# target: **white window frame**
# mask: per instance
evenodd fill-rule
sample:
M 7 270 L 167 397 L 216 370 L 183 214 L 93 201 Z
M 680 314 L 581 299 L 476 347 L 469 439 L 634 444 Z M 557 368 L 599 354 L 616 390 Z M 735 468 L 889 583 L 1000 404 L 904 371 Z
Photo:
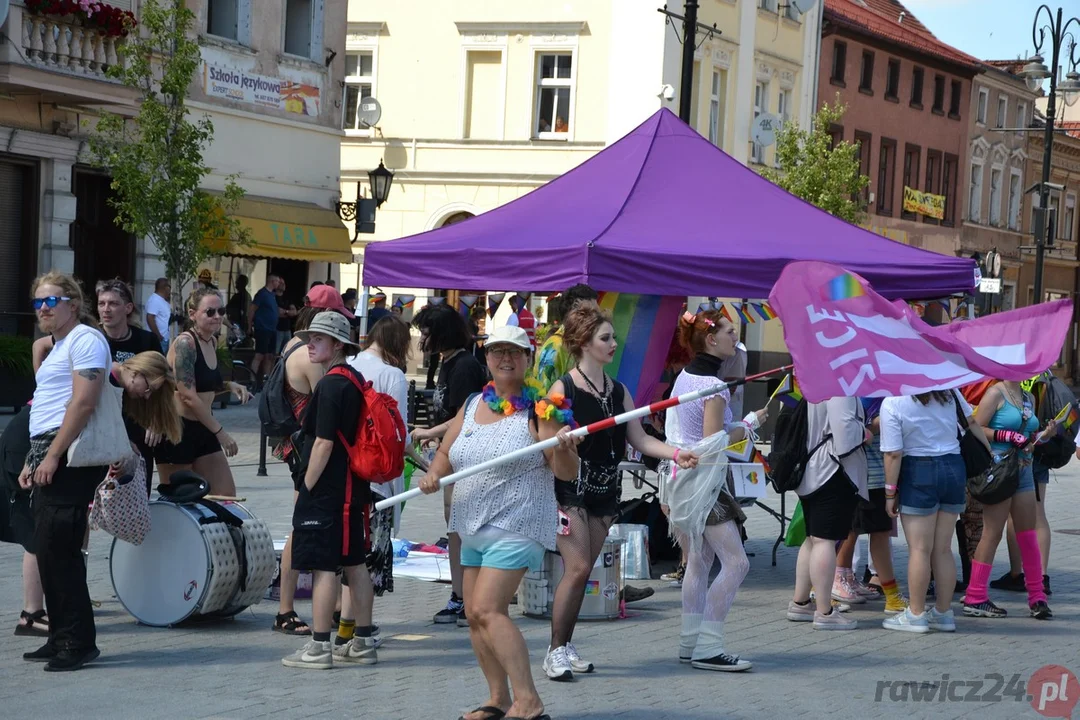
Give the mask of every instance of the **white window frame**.
M 976 112 L 976 123 L 985 126 L 987 121 L 988 106 L 989 100 L 989 89 L 981 86 L 978 91 L 978 98 Z
M 1002 194 L 1005 176 L 1004 170 L 1004 166 L 997 164 L 993 164 L 990 171 L 989 206 L 988 221 L 990 225 L 996 227 L 1001 225 Z M 996 174 L 998 183 L 995 191 L 994 180 Z
M 792 91 L 781 87 L 778 94 L 777 115 L 779 119 L 779 123 L 781 127 L 790 120 L 791 113 L 790 108 L 792 100 Z M 774 165 L 779 168 L 779 160 L 778 156 L 774 151 Z
M 777 0 L 758 0 L 758 9 L 776 13 L 778 10 L 778 4 Z
M 1064 233 L 1061 237 L 1062 240 L 1072 242 L 1075 238 L 1077 195 L 1071 192 L 1066 194 L 1065 205 L 1062 218 L 1059 227 Z
M 769 97 L 769 87 L 770 83 L 767 81 L 757 81 L 754 86 L 755 90 L 754 104 L 751 128 L 758 116 L 764 113 L 768 113 Z M 765 146 L 754 143 L 751 138 L 751 161 L 760 164 L 764 164 Z
M 712 68 L 710 91 L 710 110 L 708 132 L 710 142 L 723 149 L 725 90 L 726 92 L 726 69 L 714 64 Z
M 378 48 L 376 44 L 352 45 L 347 44 L 346 55 L 369 53 L 372 58 L 372 65 L 371 76 L 346 76 L 342 79 L 343 84 L 341 100 L 342 108 L 341 125 L 346 137 L 374 137 L 374 128 L 361 129 L 344 127 L 345 113 L 347 109 L 346 97 L 348 85 L 370 85 L 372 97 L 377 97 L 378 57 Z
M 1024 136 L 1023 128 L 1027 126 L 1028 118 L 1027 102 L 1018 102 L 1016 118 L 1016 130 L 1015 134 L 1019 136 Z
M 535 46 L 533 56 L 533 104 L 529 119 L 530 127 L 529 137 L 533 139 L 573 141 L 576 127 L 576 84 L 578 69 L 578 59 L 577 44 L 561 46 L 550 45 Z M 540 131 L 538 126 L 541 92 L 544 87 L 569 87 L 568 128 L 566 132 Z M 568 81 L 560 79 L 541 79 L 541 59 L 542 55 L 569 55 L 571 59 L 571 75 Z
M 1021 170 L 1017 168 L 1010 168 L 1010 182 L 1008 204 L 1008 216 L 1007 221 L 1009 230 L 1020 231 L 1020 216 L 1023 200 L 1023 183 Z M 1016 190 L 1015 195 L 1013 191 L 1014 186 Z
M 499 98 L 496 104 L 496 123 L 497 133 L 495 138 L 486 138 L 501 141 L 505 139 L 507 69 L 508 59 L 506 35 L 499 35 L 494 43 L 476 42 L 462 42 L 460 64 L 461 69 L 459 74 L 461 81 L 459 96 L 459 126 L 458 137 L 465 139 L 467 118 L 469 112 L 468 101 L 468 57 L 470 52 L 499 52 L 500 58 Z
M 289 0 L 282 0 L 281 47 L 283 55 L 293 58 L 301 58 L 317 62 L 321 59 L 319 55 L 323 46 L 323 30 L 325 7 L 324 0 L 311 0 L 311 7 L 309 47 L 307 56 L 288 52 L 285 48 L 287 25 L 287 5 Z
M 1002 93 L 998 95 L 996 110 L 996 128 L 1004 128 L 1008 126 L 1008 111 L 1009 99 L 1007 95 Z
M 980 224 L 983 222 L 982 217 L 982 197 L 984 189 L 984 180 L 985 168 L 983 162 L 973 161 L 971 164 L 971 177 L 969 185 L 969 219 L 973 222 Z M 978 192 L 974 192 L 977 186 Z

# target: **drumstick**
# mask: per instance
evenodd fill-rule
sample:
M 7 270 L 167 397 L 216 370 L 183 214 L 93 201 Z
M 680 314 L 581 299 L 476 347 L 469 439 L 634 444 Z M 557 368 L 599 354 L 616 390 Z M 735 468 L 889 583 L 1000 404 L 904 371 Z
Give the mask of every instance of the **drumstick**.
M 576 437 L 583 437 L 591 433 L 606 429 L 688 402 L 699 400 L 716 394 L 726 389 L 741 385 L 759 378 L 790 370 L 793 366 L 787 365 L 729 382 L 723 381 L 713 386 L 656 402 L 573 430 L 570 435 Z M 443 487 L 475 474 L 510 462 L 528 454 L 554 447 L 559 443 L 558 438 L 553 437 L 499 457 L 488 460 L 471 467 L 446 476 L 439 480 L 439 486 Z M 375 510 L 383 510 L 423 494 L 418 486 L 376 503 Z
M 214 495 L 205 495 L 204 499 L 220 502 L 224 501 L 235 502 L 245 502 L 247 498 L 241 497 L 232 496 Z

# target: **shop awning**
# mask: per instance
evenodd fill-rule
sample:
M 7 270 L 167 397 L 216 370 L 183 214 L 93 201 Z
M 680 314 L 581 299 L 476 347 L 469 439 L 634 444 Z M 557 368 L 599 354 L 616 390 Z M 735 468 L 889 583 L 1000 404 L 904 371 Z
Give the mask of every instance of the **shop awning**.
M 207 239 L 208 245 L 216 251 L 227 255 L 347 263 L 354 262 L 349 232 L 334 211 L 313 205 L 261 199 L 244 198 L 240 200 L 232 214 L 251 234 L 251 243 L 246 245 L 232 243 L 225 239 Z

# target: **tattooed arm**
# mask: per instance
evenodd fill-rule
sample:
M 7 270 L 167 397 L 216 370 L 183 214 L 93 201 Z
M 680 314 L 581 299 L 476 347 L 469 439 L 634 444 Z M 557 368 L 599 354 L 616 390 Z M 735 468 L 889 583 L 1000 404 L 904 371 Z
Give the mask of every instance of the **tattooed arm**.
M 214 419 L 210 409 L 211 399 L 209 403 L 203 399 L 196 390 L 194 374 L 195 370 L 196 353 L 200 351 L 190 333 L 181 333 L 174 342 L 172 347 L 174 371 L 177 379 L 177 395 L 184 415 L 198 421 L 214 434 L 221 430 L 221 425 Z
M 88 368 L 73 371 L 73 393 L 72 398 L 66 409 L 61 426 L 45 457 L 34 473 L 33 480 L 37 485 L 49 485 L 59 465 L 60 460 L 85 427 L 96 406 L 101 395 L 103 384 L 107 378 L 105 368 Z

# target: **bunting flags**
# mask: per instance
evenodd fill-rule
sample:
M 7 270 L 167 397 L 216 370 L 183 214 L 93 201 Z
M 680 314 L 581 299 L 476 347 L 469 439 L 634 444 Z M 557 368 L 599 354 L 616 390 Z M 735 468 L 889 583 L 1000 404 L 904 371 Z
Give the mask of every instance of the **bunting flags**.
M 394 306 L 404 310 L 413 307 L 416 297 L 415 295 L 395 295 Z
M 743 324 L 755 324 L 756 322 L 746 309 L 742 303 L 732 303 L 732 305 Z
M 428 297 L 428 304 L 433 306 L 445 304 L 447 298 L 440 296 Z
M 775 319 L 777 316 L 768 303 L 757 304 L 751 303 L 754 310 L 766 321 Z
M 743 324 L 756 324 L 755 314 L 765 321 L 773 320 L 778 317 L 774 310 L 767 302 L 759 303 L 754 302 L 742 303 L 731 302 L 727 303 L 721 302 L 714 298 L 710 298 L 709 301 L 699 303 L 697 310 L 698 313 L 711 310 L 719 312 L 722 316 L 730 322 L 735 322 L 728 308 L 728 304 L 734 310 Z
M 501 293 L 494 293 L 488 294 L 488 308 L 487 310 L 489 319 L 494 317 L 506 294 L 505 292 Z
M 476 304 L 479 298 L 479 295 L 459 295 L 459 310 L 463 316 L 468 317 L 472 309 Z

